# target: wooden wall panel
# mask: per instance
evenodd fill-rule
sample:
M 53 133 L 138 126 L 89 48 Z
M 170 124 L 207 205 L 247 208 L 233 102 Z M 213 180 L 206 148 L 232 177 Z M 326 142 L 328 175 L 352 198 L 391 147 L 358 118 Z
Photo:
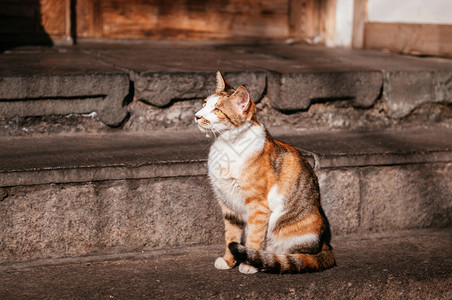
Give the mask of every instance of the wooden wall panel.
M 100 0 L 77 0 L 75 13 L 76 17 L 75 23 L 76 29 L 76 36 L 79 38 L 101 38 L 103 34 L 102 29 L 102 15 L 100 3 Z
M 333 47 L 335 46 L 335 27 L 336 15 L 335 17 L 336 9 L 336 0 L 320 0 L 319 24 L 320 28 L 319 30 L 322 43 L 324 43 L 326 46 Z
M 261 39 L 270 38 L 285 38 L 289 35 L 288 22 L 288 0 L 231 0 L 226 2 L 221 0 L 174 0 L 170 1 L 148 0 L 97 0 L 99 8 L 97 12 L 93 12 L 93 8 L 87 8 L 91 1 L 79 0 L 77 4 L 77 31 L 79 37 L 95 37 L 128 39 L 132 38 L 139 39 L 143 38 L 156 39 L 188 39 L 193 40 L 216 39 L 243 39 L 248 37 Z M 97 14 L 101 24 L 101 28 L 91 24 L 89 18 Z
M 41 22 L 43 30 L 50 36 L 54 38 L 54 39 L 63 38 L 66 36 L 67 23 L 65 22 L 70 22 L 69 17 L 66 11 L 66 6 L 69 2 L 69 0 L 40 0 L 39 2 L 41 17 Z
M 320 35 L 319 21 L 320 15 L 320 1 L 316 0 L 289 0 L 289 25 L 291 36 L 296 39 L 301 38 L 306 40 L 309 42 L 314 40 L 314 38 Z
M 368 0 L 354 0 L 354 5 L 353 24 L 352 47 L 358 49 L 363 48 L 364 44 L 364 28 L 368 18 Z
M 385 49 L 393 51 L 419 55 L 447 56 L 452 57 L 452 25 L 428 24 L 389 23 L 365 23 L 365 34 L 364 47 L 372 49 Z

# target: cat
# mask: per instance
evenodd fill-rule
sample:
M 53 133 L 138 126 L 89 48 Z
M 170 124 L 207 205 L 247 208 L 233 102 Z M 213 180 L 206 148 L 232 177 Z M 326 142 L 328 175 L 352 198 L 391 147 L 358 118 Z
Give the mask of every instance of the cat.
M 251 274 L 260 271 L 279 273 L 296 273 L 322 270 L 335 266 L 335 260 L 330 243 L 330 233 L 327 220 L 320 205 L 320 196 L 318 180 L 313 170 L 305 158 L 293 147 L 272 138 L 264 125 L 257 121 L 256 107 L 244 85 L 234 89 L 218 71 L 216 75 L 216 92 L 208 97 L 202 107 L 195 115 L 195 121 L 201 131 L 216 138 L 210 149 L 208 160 L 208 173 L 213 190 L 221 207 L 224 221 L 226 247 L 224 256 L 216 258 L 215 265 L 216 269 L 230 269 L 238 265 L 241 273 Z

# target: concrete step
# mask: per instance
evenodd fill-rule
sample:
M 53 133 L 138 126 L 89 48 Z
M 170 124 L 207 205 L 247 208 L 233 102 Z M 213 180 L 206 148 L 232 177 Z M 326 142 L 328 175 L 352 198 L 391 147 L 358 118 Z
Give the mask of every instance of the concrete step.
M 88 55 L 81 53 L 69 53 L 65 51 L 30 49 L 24 52 L 0 54 L 0 99 L 1 105 L 0 114 L 3 118 L 20 117 L 79 114 L 96 112 L 100 121 L 110 126 L 117 126 L 126 118 L 127 112 L 123 103 L 129 92 L 129 79 L 127 74 L 98 60 L 92 58 Z
M 210 143 L 197 131 L 167 131 L 144 134 L 118 132 L 114 134 L 91 135 L 3 137 L 0 152 L 0 244 L 0 263 L 101 254 L 107 254 L 197 245 L 220 244 L 223 238 L 223 227 L 219 208 L 212 194 L 206 174 L 206 159 Z M 450 226 L 452 215 L 452 129 L 434 127 L 381 131 L 309 132 L 290 135 L 285 131 L 271 130 L 273 135 L 295 146 L 308 157 L 319 178 L 323 205 L 334 235 L 375 231 L 379 232 L 417 228 L 438 228 Z
M 373 51 L 358 51 L 279 43 L 253 44 L 217 44 L 150 42 L 146 43 L 111 43 L 83 44 L 71 47 L 37 48 L 20 48 L 0 54 L 0 135 L 21 135 L 78 132 L 110 132 L 112 127 L 119 127 L 127 131 L 145 131 L 170 128 L 182 129 L 192 124 L 193 113 L 201 106 L 201 100 L 214 89 L 214 73 L 219 69 L 223 71 L 230 83 L 236 86 L 244 84 L 249 88 L 253 100 L 257 101 L 260 118 L 269 127 L 285 126 L 292 130 L 316 128 L 321 129 L 369 129 L 440 123 L 450 127 L 452 123 L 452 61 L 445 59 L 411 57 Z
M 215 269 L 213 263 L 215 258 L 223 252 L 220 245 L 176 249 L 168 247 L 158 251 L 131 253 L 120 255 L 38 261 L 33 263 L 18 263 L 0 267 L 0 299 L 68 299 L 230 299 L 234 298 L 247 299 L 450 299 L 452 295 L 452 232 L 449 228 L 440 230 L 415 230 L 381 234 L 367 234 L 351 235 L 333 238 L 332 242 L 338 266 L 322 272 L 287 275 L 260 273 L 249 275 L 242 274 L 236 269 L 225 271 Z

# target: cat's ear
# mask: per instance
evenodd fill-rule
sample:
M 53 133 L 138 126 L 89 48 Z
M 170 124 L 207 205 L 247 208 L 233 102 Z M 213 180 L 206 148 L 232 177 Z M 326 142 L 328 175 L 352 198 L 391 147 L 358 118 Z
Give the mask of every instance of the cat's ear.
M 232 100 L 234 105 L 240 114 L 241 114 L 248 110 L 251 101 L 249 93 L 245 86 L 241 86 L 236 89 L 236 90 L 231 97 Z
M 216 76 L 216 92 L 221 92 L 225 90 L 226 84 L 226 83 L 220 71 L 217 71 Z
M 216 92 L 222 92 L 232 88 L 224 78 L 220 71 L 217 71 L 216 76 Z

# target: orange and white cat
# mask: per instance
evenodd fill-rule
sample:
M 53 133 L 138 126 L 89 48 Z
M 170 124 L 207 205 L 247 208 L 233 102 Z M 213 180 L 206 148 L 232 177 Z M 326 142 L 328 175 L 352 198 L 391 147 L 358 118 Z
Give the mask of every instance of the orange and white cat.
M 330 235 L 327 221 L 320 205 L 320 195 L 317 177 L 307 161 L 295 148 L 272 138 L 264 125 L 257 121 L 255 105 L 245 87 L 232 88 L 218 71 L 216 92 L 207 98 L 203 107 L 195 115 L 195 120 L 200 130 L 216 138 L 211 147 L 208 160 L 208 172 L 214 192 L 222 209 L 224 219 L 226 248 L 224 256 L 215 260 L 215 267 L 219 269 L 230 269 L 237 265 L 242 273 L 254 273 L 260 270 L 281 273 L 292 273 L 322 270 L 335 266 L 335 261 L 329 241 Z

